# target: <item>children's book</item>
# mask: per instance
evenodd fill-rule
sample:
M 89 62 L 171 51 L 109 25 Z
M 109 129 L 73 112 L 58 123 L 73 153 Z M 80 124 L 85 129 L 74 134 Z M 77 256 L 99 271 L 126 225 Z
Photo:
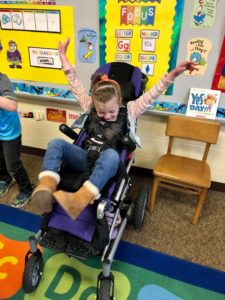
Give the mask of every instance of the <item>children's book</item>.
M 216 90 L 197 88 L 191 88 L 190 91 L 187 107 L 186 115 L 189 116 L 197 117 L 201 118 L 214 119 L 216 118 L 217 109 L 221 92 L 222 91 Z

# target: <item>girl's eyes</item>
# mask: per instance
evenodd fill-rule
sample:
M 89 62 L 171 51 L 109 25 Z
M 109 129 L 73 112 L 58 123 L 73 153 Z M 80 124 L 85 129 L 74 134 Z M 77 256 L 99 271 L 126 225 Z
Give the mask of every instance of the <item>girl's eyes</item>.
M 104 112 L 98 112 L 99 115 L 104 115 L 106 113 Z M 112 114 L 116 112 L 114 111 L 109 111 L 108 113 Z

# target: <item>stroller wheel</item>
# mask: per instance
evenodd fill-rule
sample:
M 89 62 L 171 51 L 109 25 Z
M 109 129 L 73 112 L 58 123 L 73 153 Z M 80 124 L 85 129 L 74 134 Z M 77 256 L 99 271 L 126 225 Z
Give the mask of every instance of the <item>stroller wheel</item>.
M 110 279 L 106 278 L 107 279 L 102 279 L 100 282 L 99 290 L 99 294 L 97 299 L 100 300 L 113 300 L 114 298 L 115 297 L 111 296 L 111 287 L 112 283 Z
M 39 255 L 31 255 L 26 263 L 23 275 L 23 278 L 22 282 L 23 288 L 26 293 L 31 293 L 36 290 L 38 286 L 42 275 L 43 267 L 43 257 Z
M 142 185 L 136 198 L 134 204 L 133 215 L 132 217 L 133 225 L 135 229 L 139 229 L 142 225 L 144 220 L 145 212 L 149 196 L 150 189 L 148 185 L 144 184 L 145 185 Z

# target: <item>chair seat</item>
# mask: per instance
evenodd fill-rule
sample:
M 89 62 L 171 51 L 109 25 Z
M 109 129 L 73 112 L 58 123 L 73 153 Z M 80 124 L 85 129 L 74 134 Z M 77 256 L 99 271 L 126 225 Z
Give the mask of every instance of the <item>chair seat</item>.
M 155 167 L 153 172 L 156 176 L 165 178 L 165 180 L 169 180 L 177 182 L 181 182 L 189 185 L 198 186 L 204 188 L 209 188 L 211 183 L 210 169 L 207 163 L 202 161 L 185 157 L 169 154 L 161 156 Z

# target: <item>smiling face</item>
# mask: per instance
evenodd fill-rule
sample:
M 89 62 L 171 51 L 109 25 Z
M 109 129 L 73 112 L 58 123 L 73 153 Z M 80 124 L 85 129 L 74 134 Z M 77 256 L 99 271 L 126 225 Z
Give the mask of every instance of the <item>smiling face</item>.
M 108 79 L 109 78 L 100 74 L 97 74 L 96 79 L 96 83 L 94 82 L 91 90 L 92 96 L 92 101 L 97 113 L 98 117 L 104 120 L 105 121 L 112 122 L 117 120 L 118 115 L 120 106 L 121 106 L 121 92 L 119 84 L 116 81 Z
M 12 42 L 10 43 L 9 44 L 9 48 L 11 52 L 14 52 L 17 48 L 16 44 Z
M 104 103 L 96 100 L 95 99 L 94 104 L 98 117 L 104 120 L 109 122 L 116 121 L 117 119 L 118 114 L 120 105 L 119 106 L 118 98 L 115 96 L 114 95 L 111 99 Z

